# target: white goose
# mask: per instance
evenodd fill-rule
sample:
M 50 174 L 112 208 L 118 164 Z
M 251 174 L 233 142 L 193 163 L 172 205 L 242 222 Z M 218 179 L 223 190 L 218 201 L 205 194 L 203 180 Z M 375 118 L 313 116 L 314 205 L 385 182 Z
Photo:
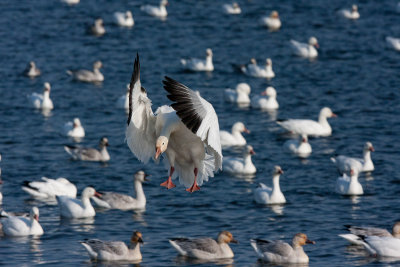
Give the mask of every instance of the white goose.
M 106 32 L 105 28 L 104 27 L 103 19 L 99 18 L 95 20 L 93 25 L 89 28 L 90 33 L 96 36 L 101 36 L 105 34 Z
M 220 131 L 220 134 L 221 144 L 223 147 L 236 146 L 242 146 L 246 145 L 246 141 L 244 137 L 243 137 L 241 133 L 244 132 L 249 134 L 250 132 L 245 126 L 242 122 L 236 122 L 232 127 L 231 133 L 230 133 L 226 131 Z
M 374 148 L 371 142 L 366 142 L 363 149 L 363 158 L 354 158 L 341 155 L 336 157 L 336 158 L 331 157 L 331 161 L 336 164 L 336 166 L 340 173 L 350 172 L 350 169 L 355 169 L 359 172 L 370 172 L 374 171 L 374 165 L 371 158 L 371 152 L 374 152 Z
M 90 201 L 93 196 L 101 196 L 93 187 L 87 187 L 83 190 L 82 195 L 80 200 L 78 199 L 67 196 L 56 196 L 56 197 L 60 211 L 60 216 L 68 218 L 81 218 L 94 217 L 96 213 Z
M 42 181 L 24 181 L 23 183 L 22 190 L 29 194 L 31 196 L 35 198 L 54 198 L 57 196 L 65 195 L 74 198 L 76 197 L 77 191 L 76 186 L 66 179 L 61 177 L 56 179 L 52 179 L 44 177 L 41 177 Z
M 102 68 L 102 62 L 100 61 L 96 61 L 93 65 L 93 71 L 87 70 L 67 70 L 67 74 L 71 75 L 74 79 L 79 81 L 86 82 L 94 82 L 92 83 L 100 82 L 104 81 L 104 77 L 102 73 L 100 72 L 100 68 Z
M 351 243 L 351 244 L 358 245 L 363 245 L 363 241 L 364 242 L 360 236 L 366 237 L 368 236 L 389 237 L 391 237 L 400 239 L 400 222 L 396 222 L 393 226 L 392 231 L 392 233 L 383 228 L 369 227 L 362 227 L 347 225 L 345 226 L 350 233 L 351 234 L 340 234 L 339 236 L 345 239 Z
M 229 88 L 224 90 L 224 98 L 226 102 L 241 104 L 249 104 L 250 102 L 249 93 L 250 95 L 251 90 L 250 86 L 246 83 L 240 83 L 236 86 L 235 90 Z
M 306 158 L 311 155 L 312 151 L 312 148 L 308 141 L 308 139 L 307 135 L 303 134 L 301 136 L 299 140 L 289 140 L 284 143 L 284 148 L 288 151 L 296 155 L 301 158 Z
M 64 129 L 65 135 L 70 137 L 77 138 L 82 138 L 85 136 L 85 132 L 83 127 L 82 126 L 79 118 L 74 118 L 73 122 L 68 122 L 64 125 Z
M 206 60 L 194 58 L 186 59 L 181 59 L 181 63 L 186 70 L 193 71 L 213 71 L 214 69 L 212 58 L 213 54 L 211 49 L 210 48 L 206 49 Z
M 231 233 L 227 231 L 221 231 L 216 240 L 211 238 L 200 238 L 196 239 L 182 238 L 174 238 L 169 240 L 170 244 L 177 250 L 180 255 L 192 258 L 207 260 L 213 260 L 220 259 L 233 258 L 234 254 L 230 247 L 229 248 L 229 243 L 238 243 L 233 237 Z
M 277 11 L 272 11 L 269 16 L 262 17 L 261 20 L 262 25 L 267 27 L 271 30 L 278 30 L 281 26 L 281 21 L 279 17 L 279 15 Z
M 147 163 L 152 156 L 156 161 L 164 151 L 171 171 L 167 181 L 161 184 L 169 189 L 175 187 L 171 179 L 179 176 L 180 183 L 189 188 L 186 191 L 193 192 L 200 189 L 199 185 L 208 180 L 208 177 L 213 177 L 215 171 L 222 168 L 222 157 L 218 118 L 212 105 L 201 97 L 199 93 L 193 91 L 184 85 L 168 77 L 163 81 L 165 90 L 169 93 L 168 98 L 173 101 L 172 107 L 162 106 L 154 114 L 151 108 L 151 101 L 147 96 L 146 90 L 141 86 L 139 56 L 137 55 L 130 85 L 130 97 L 132 101 L 129 112 L 128 125 L 126 132 L 126 139 L 129 147 L 133 153 L 140 161 Z
M 293 237 L 292 241 L 292 245 L 289 244 L 280 240 L 276 241 L 268 240 L 263 240 L 259 239 L 251 240 L 251 244 L 257 254 L 259 258 L 265 261 L 275 263 L 309 263 L 309 258 L 305 252 L 304 253 L 303 246 L 306 244 L 315 244 L 315 242 L 308 239 L 305 233 L 298 233 Z
M 265 78 L 270 79 L 275 77 L 275 73 L 272 69 L 272 60 L 269 58 L 266 59 L 266 63 L 265 67 L 263 67 L 259 66 L 254 58 L 252 58 L 249 64 L 241 66 L 240 69 L 245 75 L 252 77 L 261 78 Z
M 225 4 L 222 6 L 225 13 L 228 14 L 239 14 L 241 13 L 241 9 L 239 5 L 237 5 L 239 4 L 235 2 L 231 4 Z
M 355 20 L 360 18 L 360 14 L 359 14 L 357 5 L 352 5 L 352 6 L 351 10 L 345 9 L 339 11 L 339 14 L 345 18 L 350 19 L 351 19 Z
M 358 195 L 363 195 L 363 189 L 361 184 L 359 183 L 358 178 L 358 170 L 356 169 L 351 169 L 350 172 L 350 177 L 345 173 L 340 177 L 338 177 L 336 184 L 336 192 L 342 195 L 349 195 L 353 196 Z
M 44 232 L 43 229 L 39 223 L 39 209 L 33 206 L 30 212 L 29 218 L 24 216 L 14 216 L 10 215 L 4 212 L 0 215 L 6 217 L 1 219 L 2 229 L 3 233 L 7 236 L 11 236 L 18 237 L 16 236 L 43 235 Z
M 116 21 L 116 22 L 119 26 L 126 27 L 130 27 L 134 26 L 134 20 L 131 11 L 128 11 L 124 12 L 116 12 L 114 13 L 114 17 Z
M 168 14 L 166 8 L 167 4 L 168 6 L 168 1 L 166 0 L 161 0 L 159 6 L 146 5 L 142 6 L 141 7 L 140 9 L 149 15 L 156 17 L 162 18 L 166 18 Z
M 60 0 L 63 2 L 70 5 L 74 5 L 79 3 L 81 1 L 79 0 Z
M 263 96 L 256 96 L 252 97 L 251 102 L 251 107 L 260 109 L 265 110 L 274 110 L 279 108 L 279 105 L 276 99 L 276 94 L 277 96 L 276 90 L 272 87 L 270 86 L 266 88 L 267 89 L 260 94 Z
M 310 38 L 307 45 L 307 43 L 302 43 L 294 40 L 290 40 L 291 46 L 294 53 L 298 56 L 306 58 L 311 58 L 309 59 L 315 58 L 318 56 L 318 52 L 316 48 L 319 48 L 318 42 L 316 38 L 314 37 L 310 37 Z
M 251 156 L 255 154 L 255 153 L 252 146 L 248 145 L 244 148 L 243 154 L 243 158 L 225 157 L 224 161 L 223 162 L 223 171 L 228 173 L 242 175 L 247 175 L 256 173 L 256 168 L 252 162 L 251 157 Z
M 283 194 L 280 189 L 279 178 L 280 180 L 280 175 L 284 173 L 280 166 L 276 166 L 274 167 L 273 176 L 273 188 L 267 187 L 264 183 L 260 183 L 258 188 L 254 191 L 254 199 L 257 203 L 262 204 L 282 204 L 286 203 L 286 200 Z
M 37 68 L 35 63 L 34 61 L 30 61 L 28 65 L 24 71 L 24 75 L 25 75 L 32 78 L 36 77 L 41 75 L 41 73 L 40 69 Z
M 123 241 L 104 241 L 95 239 L 86 240 L 80 243 L 84 246 L 92 260 L 107 261 L 118 261 L 122 260 L 127 261 L 137 261 L 143 259 L 140 250 L 140 244 L 143 243 L 142 234 L 138 231 L 134 231 L 131 237 L 130 244 L 128 247 Z
M 375 257 L 381 257 L 400 258 L 400 239 L 398 238 L 390 237 L 370 236 L 366 236 L 368 237 L 361 237 L 359 238 L 363 238 L 364 242 L 362 243 L 365 248 L 369 253 L 370 254 Z
M 400 38 L 396 38 L 388 36 L 387 38 L 386 36 L 386 41 L 389 47 L 395 50 L 400 51 Z
M 90 161 L 98 161 L 105 162 L 110 160 L 110 156 L 107 149 L 107 146 L 109 146 L 108 140 L 105 136 L 100 139 L 99 145 L 100 151 L 96 149 L 92 148 L 85 148 L 74 146 L 72 146 L 68 145 L 64 146 L 65 151 L 75 160 Z
M 143 190 L 142 183 L 148 181 L 147 176 L 149 176 L 142 171 L 138 171 L 134 176 L 134 186 L 136 195 L 136 199 L 128 195 L 114 192 L 100 192 L 100 196 L 94 196 L 92 199 L 96 205 L 104 208 L 113 209 L 127 210 L 138 209 L 144 209 L 146 205 L 146 198 Z
M 304 134 L 310 136 L 330 136 L 332 132 L 332 129 L 327 120 L 327 118 L 336 117 L 338 116 L 332 112 L 330 108 L 325 107 L 320 110 L 318 122 L 316 121 L 305 119 L 291 119 L 280 121 L 276 121 L 279 125 L 287 130 L 292 133 L 301 135 Z
M 30 95 L 30 99 L 34 108 L 38 109 L 47 110 L 51 110 L 54 108 L 52 100 L 50 98 L 50 92 L 51 88 L 50 83 L 46 82 L 44 84 L 43 94 L 33 93 Z

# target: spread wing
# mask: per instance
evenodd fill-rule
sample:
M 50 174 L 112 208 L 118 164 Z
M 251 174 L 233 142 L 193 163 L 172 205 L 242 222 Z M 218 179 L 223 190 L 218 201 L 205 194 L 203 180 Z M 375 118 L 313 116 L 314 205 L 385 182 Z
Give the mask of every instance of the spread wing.
M 212 105 L 200 96 L 200 94 L 195 92 L 186 86 L 166 76 L 163 82 L 164 88 L 169 94 L 167 96 L 171 101 L 176 102 L 171 105 L 174 110 L 186 127 L 199 137 L 207 146 L 207 152 L 212 152 L 215 159 L 214 166 L 214 170 L 222 169 L 222 154 L 220 140 L 218 117 Z
M 151 101 L 147 96 L 146 90 L 141 86 L 140 77 L 140 66 L 139 57 L 138 53 L 134 63 L 134 68 L 129 87 L 129 114 L 127 123 L 128 125 L 126 131 L 126 139 L 128 146 L 134 155 L 142 162 L 147 163 L 154 154 L 155 152 L 156 133 L 155 135 L 155 123 L 156 119 L 151 108 Z

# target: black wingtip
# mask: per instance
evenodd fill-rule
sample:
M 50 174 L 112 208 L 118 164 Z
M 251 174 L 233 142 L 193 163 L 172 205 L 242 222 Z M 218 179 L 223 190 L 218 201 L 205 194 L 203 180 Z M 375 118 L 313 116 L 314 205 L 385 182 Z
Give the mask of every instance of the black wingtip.
M 30 186 L 30 182 L 32 181 L 26 181 L 28 180 L 24 181 L 23 181 L 21 185 L 29 188 L 33 188 Z
M 257 243 L 272 243 L 270 241 L 261 239 L 252 239 Z
M 140 63 L 138 51 L 135 59 L 133 71 L 129 87 L 129 113 L 127 123 L 128 127 L 129 125 L 131 120 L 132 114 L 132 93 L 134 85 L 139 79 L 140 81 Z

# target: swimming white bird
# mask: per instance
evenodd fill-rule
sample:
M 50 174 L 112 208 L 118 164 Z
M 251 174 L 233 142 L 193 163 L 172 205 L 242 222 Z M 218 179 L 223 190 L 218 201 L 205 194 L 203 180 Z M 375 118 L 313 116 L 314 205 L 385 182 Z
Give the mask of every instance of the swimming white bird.
M 96 149 L 92 148 L 85 148 L 67 145 L 63 147 L 67 153 L 71 155 L 74 160 L 91 161 L 98 161 L 105 162 L 110 160 L 110 156 L 107 150 L 107 146 L 109 146 L 108 140 L 105 136 L 100 139 L 99 145 L 100 151 Z
M 364 242 L 360 236 L 366 237 L 367 236 L 391 237 L 400 239 L 400 223 L 399 221 L 394 224 L 392 229 L 392 233 L 383 228 L 369 227 L 361 227 L 349 225 L 345 225 L 346 229 L 351 233 L 349 234 L 341 234 L 338 236 L 340 236 L 348 241 L 352 244 L 357 245 L 363 245 L 363 241 Z
M 239 5 L 237 4 L 239 3 L 234 2 L 231 4 L 225 4 L 222 6 L 225 13 L 228 14 L 239 14 L 241 13 L 241 9 Z
M 345 18 L 350 19 L 351 19 L 355 20 L 360 18 L 360 14 L 359 14 L 357 5 L 352 5 L 352 6 L 351 10 L 345 9 L 339 11 L 339 14 Z
M 103 19 L 99 18 L 95 20 L 93 25 L 91 26 L 90 27 L 90 33 L 96 36 L 101 36 L 105 34 L 106 32 L 105 28 L 104 27 Z
M 280 166 L 275 166 L 272 174 L 273 178 L 273 188 L 267 187 L 264 183 L 260 183 L 258 188 L 254 191 L 254 199 L 257 203 L 262 204 L 282 204 L 286 203 L 286 200 L 283 194 L 280 189 L 279 178 L 280 180 L 280 175 L 284 173 Z
M 232 127 L 231 134 L 227 131 L 220 131 L 220 136 L 221 144 L 223 147 L 236 146 L 242 146 L 246 145 L 246 141 L 244 137 L 243 137 L 241 133 L 244 132 L 249 134 L 250 132 L 245 126 L 242 122 L 236 122 Z
M 285 142 L 283 146 L 285 147 L 285 149 L 301 158 L 307 158 L 312 153 L 312 149 L 310 144 L 309 144 L 307 135 L 303 134 L 302 134 L 299 140 L 289 140 Z
M 276 95 L 277 95 L 275 88 L 274 88 L 270 86 L 266 88 L 267 89 L 260 94 L 263 96 L 253 96 L 251 100 L 251 107 L 256 108 L 258 108 L 264 110 L 274 110 L 279 108 L 279 105 L 276 99 Z
M 335 163 L 338 170 L 341 173 L 349 172 L 351 168 L 352 169 L 356 169 L 359 172 L 370 172 L 374 171 L 374 165 L 371 158 L 371 152 L 374 152 L 374 148 L 371 142 L 366 142 L 363 148 L 363 158 L 354 158 L 341 155 L 334 158 L 332 156 L 331 160 L 334 164 Z
M 127 89 L 125 94 L 118 98 L 117 103 L 117 107 L 123 109 L 125 109 L 128 113 L 129 109 L 129 84 L 127 84 Z
M 308 239 L 306 234 L 302 233 L 298 233 L 293 237 L 292 241 L 292 245 L 289 244 L 280 240 L 275 241 L 269 240 L 265 240 L 257 239 L 251 240 L 251 244 L 257 254 L 259 258 L 265 261 L 275 263 L 309 263 L 309 258 L 305 252 L 304 253 L 303 246 L 306 244 L 315 244 L 315 242 Z
M 181 59 L 181 63 L 186 70 L 195 71 L 213 71 L 214 69 L 212 58 L 213 54 L 211 49 L 210 48 L 206 49 L 206 60 L 194 58 L 186 59 Z
M 252 162 L 251 157 L 251 156 L 255 154 L 255 153 L 252 146 L 248 145 L 244 148 L 243 153 L 243 158 L 225 157 L 224 161 L 223 162 L 223 171 L 229 173 L 234 174 L 245 175 L 252 174 L 256 173 L 256 168 Z
M 168 14 L 166 8 L 167 5 L 169 4 L 167 0 L 161 0 L 159 6 L 146 5 L 142 6 L 141 7 L 140 9 L 149 15 L 161 18 L 166 18 Z
M 86 82 L 93 82 L 95 83 L 104 81 L 104 77 L 102 73 L 100 72 L 100 68 L 102 68 L 102 62 L 100 61 L 95 61 L 93 65 L 93 71 L 87 70 L 67 70 L 67 74 L 71 75 L 74 79 L 79 81 Z
M 96 196 L 92 198 L 96 205 L 104 208 L 113 209 L 127 210 L 138 209 L 144 209 L 146 205 L 146 198 L 143 190 L 142 183 L 148 181 L 147 176 L 149 176 L 142 171 L 138 171 L 134 176 L 134 186 L 136 195 L 136 199 L 128 195 L 114 192 L 100 192 L 101 196 Z
M 398 51 L 400 51 L 400 38 L 396 38 L 388 36 L 386 37 L 386 41 L 389 47 L 394 49 Z
M 363 238 L 364 242 L 362 243 L 365 248 L 369 253 L 370 254 L 375 257 L 383 257 L 400 258 L 400 239 L 398 238 L 390 237 L 370 236 L 366 236 L 368 237 L 361 237 L 359 238 Z
M 330 108 L 325 107 L 320 110 L 318 122 L 316 121 L 305 119 L 292 119 L 277 121 L 279 125 L 287 130 L 292 133 L 301 135 L 304 134 L 310 136 L 330 136 L 332 132 L 332 129 L 327 120 L 327 118 L 336 117 L 338 116 L 332 112 Z
M 271 30 L 278 30 L 281 26 L 281 21 L 279 17 L 279 15 L 277 11 L 272 11 L 269 16 L 265 16 L 261 18 L 261 21 L 262 25 L 267 27 Z
M 54 108 L 52 100 L 50 98 L 50 90 L 51 88 L 50 83 L 46 82 L 44 84 L 43 94 L 33 93 L 30 95 L 30 99 L 34 108 L 46 110 L 51 110 Z
M 68 196 L 56 196 L 56 197 L 60 211 L 60 216 L 68 218 L 83 218 L 92 217 L 96 214 L 94 209 L 90 201 L 93 196 L 101 196 L 93 187 L 86 187 L 83 191 L 80 199 L 73 198 Z
M 61 177 L 56 179 L 52 179 L 44 177 L 41 177 L 42 181 L 24 181 L 22 186 L 22 190 L 26 192 L 33 197 L 38 198 L 54 198 L 57 196 L 65 195 L 70 197 L 75 198 L 77 193 L 77 187 L 67 179 Z
M 249 94 L 251 93 L 251 89 L 249 85 L 246 83 L 240 83 L 236 86 L 235 90 L 229 88 L 224 90 L 224 98 L 226 102 L 228 102 L 240 104 L 249 104 L 250 102 Z
M 318 52 L 316 48 L 319 48 L 318 42 L 316 38 L 314 37 L 310 37 L 310 38 L 307 45 L 307 43 L 301 43 L 297 41 L 293 40 L 290 40 L 291 46 L 294 53 L 298 56 L 306 58 L 311 58 L 309 59 L 315 58 L 318 56 Z
M 170 174 L 167 181 L 161 184 L 169 189 L 175 187 L 171 179 L 179 176 L 180 183 L 189 188 L 186 191 L 193 192 L 200 189 L 199 185 L 208 180 L 208 177 L 213 177 L 215 171 L 222 168 L 222 157 L 218 118 L 212 105 L 195 92 L 186 86 L 168 77 L 163 81 L 165 90 L 169 93 L 168 98 L 173 101 L 172 107 L 162 106 L 154 114 L 151 108 L 151 101 L 147 96 L 146 90 L 141 85 L 139 56 L 137 55 L 130 85 L 130 96 L 132 100 L 129 113 L 128 124 L 126 131 L 126 140 L 131 151 L 140 161 L 147 163 L 152 156 L 156 161 L 164 151 L 167 159 L 167 165 L 170 169 Z
M 174 238 L 169 240 L 172 246 L 177 250 L 180 255 L 188 257 L 193 258 L 208 260 L 212 260 L 229 258 L 233 258 L 234 254 L 229 245 L 229 243 L 238 243 L 233 237 L 231 233 L 227 231 L 221 231 L 216 239 L 208 238 L 199 238 L 195 239 L 183 238 Z
M 36 77 L 41 75 L 41 73 L 40 69 L 37 68 L 35 63 L 34 61 L 30 61 L 28 65 L 24 71 L 24 75 L 25 75 L 32 78 Z
M 240 66 L 240 70 L 246 75 L 252 77 L 261 78 L 265 78 L 270 79 L 275 77 L 275 73 L 272 69 L 272 60 L 269 58 L 266 59 L 266 63 L 265 67 L 263 67 L 259 66 L 254 58 L 252 58 L 249 64 Z
M 143 243 L 142 234 L 138 231 L 134 231 L 131 237 L 130 244 L 128 247 L 123 241 L 104 241 L 95 239 L 86 240 L 80 243 L 84 246 L 92 260 L 107 261 L 118 261 L 122 260 L 127 261 L 134 261 L 141 260 L 142 256 L 140 250 L 140 244 Z
M 39 209 L 36 207 L 32 207 L 29 217 L 21 216 L 13 216 L 5 212 L 0 215 L 6 217 L 1 219 L 2 229 L 4 235 L 18 237 L 16 236 L 43 235 L 44 231 L 39 222 Z
M 350 172 L 350 177 L 345 173 L 344 172 L 342 176 L 338 177 L 336 184 L 336 192 L 342 195 L 353 195 L 351 196 L 358 195 L 363 195 L 363 189 L 361 184 L 359 183 L 358 178 L 358 170 L 356 169 L 351 169 Z
M 116 21 L 116 23 L 120 26 L 126 27 L 130 27 L 134 26 L 134 20 L 131 11 L 128 11 L 124 12 L 116 12 L 114 13 L 114 17 Z
M 79 118 L 74 118 L 73 122 L 67 122 L 64 126 L 64 131 L 66 135 L 67 136 L 75 138 L 82 138 L 85 136 L 85 132 L 83 127 L 82 126 Z
M 63 2 L 70 5 L 78 4 L 80 1 L 81 0 L 60 0 Z

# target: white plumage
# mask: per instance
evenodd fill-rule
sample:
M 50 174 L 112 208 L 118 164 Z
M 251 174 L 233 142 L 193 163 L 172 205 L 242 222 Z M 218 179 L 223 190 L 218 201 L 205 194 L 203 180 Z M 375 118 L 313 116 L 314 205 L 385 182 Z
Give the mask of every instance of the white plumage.
M 53 198 L 53 199 L 57 196 L 65 195 L 70 197 L 75 198 L 77 193 L 77 189 L 76 186 L 66 179 L 61 177 L 56 179 L 52 179 L 44 177 L 41 177 L 42 181 L 26 181 L 23 183 L 22 190 L 26 192 L 30 195 L 35 198 Z
M 267 27 L 271 30 L 278 30 L 281 26 L 281 21 L 279 17 L 279 15 L 277 11 L 272 11 L 269 16 L 262 17 L 261 19 L 261 23 L 262 25 Z
M 255 154 L 255 153 L 252 146 L 248 145 L 244 148 L 243 154 L 243 158 L 227 157 L 226 156 L 223 162 L 223 171 L 228 173 L 240 175 L 247 175 L 256 173 L 256 168 L 252 162 L 251 157 L 251 156 Z
M 400 38 L 396 38 L 388 36 L 387 38 L 386 36 L 386 41 L 389 47 L 395 50 L 400 51 Z
M 41 75 L 41 73 L 40 69 L 37 68 L 35 63 L 34 61 L 30 61 L 28 65 L 24 71 L 24 75 L 29 76 L 27 77 L 33 78 Z
M 39 209 L 36 207 L 32 207 L 29 217 L 21 216 L 14 216 L 4 212 L 1 213 L 1 217 L 6 217 L 1 219 L 2 229 L 4 235 L 18 237 L 16 236 L 43 235 L 44 232 L 43 229 L 39 223 Z
M 56 196 L 56 197 L 60 211 L 60 216 L 68 218 L 81 218 L 94 217 L 96 213 L 89 199 L 94 196 L 99 195 L 94 188 L 90 187 L 86 187 L 83 191 L 80 199 L 73 198 L 68 196 Z
M 240 105 L 246 105 L 250 103 L 250 100 L 249 95 L 251 91 L 251 90 L 250 86 L 246 83 L 240 83 L 236 86 L 235 90 L 229 88 L 224 90 L 224 98 L 226 102 L 235 103 L 239 104 Z
M 365 248 L 369 253 L 370 254 L 376 257 L 385 257 L 400 258 L 400 239 L 392 237 L 369 236 L 369 237 L 364 238 L 364 240 L 363 244 Z
M 102 73 L 100 72 L 100 68 L 102 68 L 102 62 L 100 61 L 96 61 L 93 65 L 93 71 L 87 70 L 67 70 L 67 74 L 71 75 L 74 79 L 83 82 L 89 82 L 96 83 L 104 81 L 104 77 Z
M 85 136 L 85 132 L 83 127 L 82 126 L 79 118 L 73 118 L 75 119 L 71 122 L 67 122 L 64 126 L 64 131 L 65 135 L 70 137 L 77 138 L 82 138 Z
M 246 145 L 246 141 L 244 137 L 243 137 L 241 133 L 243 132 L 250 133 L 250 132 L 245 126 L 242 122 L 236 122 L 232 127 L 231 133 L 230 133 L 226 131 L 220 131 L 220 134 L 221 144 L 223 147 L 236 146 L 242 146 Z
M 181 64 L 183 65 L 184 69 L 191 71 L 213 71 L 214 69 L 212 58 L 213 54 L 211 49 L 209 48 L 207 49 L 206 50 L 206 59 L 199 59 L 195 58 L 185 59 L 181 59 Z
M 266 63 L 265 67 L 259 66 L 254 58 L 252 58 L 249 64 L 240 66 L 240 70 L 246 75 L 252 77 L 261 78 L 265 78 L 270 79 L 275 77 L 275 73 L 272 69 L 272 60 L 269 58 L 266 59 Z
M 225 4 L 221 7 L 223 7 L 223 11 L 227 14 L 239 14 L 241 13 L 241 9 L 239 5 L 237 5 L 239 4 L 235 2 L 231 4 Z
M 256 108 L 258 108 L 264 110 L 274 110 L 279 108 L 279 105 L 276 99 L 276 94 L 277 96 L 276 90 L 272 87 L 267 87 L 266 90 L 261 93 L 262 96 L 256 96 L 252 97 L 251 102 L 251 107 Z
M 116 12 L 114 13 L 114 17 L 116 21 L 116 22 L 119 26 L 126 27 L 130 27 L 134 26 L 134 20 L 131 11 L 128 11 L 124 12 Z
M 316 48 L 319 48 L 318 42 L 316 38 L 314 37 L 310 37 L 310 38 L 307 45 L 307 43 L 302 43 L 294 40 L 290 40 L 291 46 L 294 54 L 298 56 L 306 58 L 311 58 L 309 59 L 315 58 L 318 56 L 318 52 Z
M 100 139 L 99 146 L 100 150 L 99 150 L 92 148 L 86 148 L 75 146 L 70 146 L 68 145 L 64 146 L 65 151 L 75 160 L 90 161 L 94 161 L 105 162 L 110 160 L 110 156 L 107 149 L 107 146 L 109 146 L 108 140 L 105 136 Z
M 351 169 L 349 177 L 346 173 L 343 173 L 343 175 L 337 179 L 336 186 L 336 192 L 342 195 L 363 195 L 363 189 L 361 184 L 359 183 L 358 178 L 358 170 L 356 169 Z
M 339 14 L 345 18 L 350 19 L 351 19 L 355 20 L 360 18 L 360 14 L 359 14 L 357 5 L 352 5 L 352 6 L 351 10 L 347 9 L 343 9 L 339 11 Z
M 168 1 L 166 0 L 161 0 L 160 3 L 160 5 L 158 6 L 147 5 L 141 6 L 141 10 L 148 14 L 149 15 L 161 18 L 166 18 L 168 14 L 166 8 L 167 4 L 168 6 Z
M 307 135 L 303 134 L 298 140 L 289 140 L 284 143 L 284 148 L 288 151 L 296 155 L 301 158 L 307 158 L 312 153 L 312 149 L 310 144 L 309 144 Z
M 276 166 L 274 167 L 273 176 L 273 188 L 268 187 L 264 184 L 260 182 L 260 186 L 254 191 L 254 199 L 257 203 L 262 204 L 282 204 L 286 203 L 286 200 L 283 194 L 280 189 L 279 178 L 280 180 L 280 175 L 284 173 L 280 166 Z
M 103 19 L 99 18 L 95 20 L 93 25 L 89 28 L 90 33 L 96 36 L 101 36 L 105 34 L 106 32 L 105 27 L 104 29 Z
M 392 233 L 383 228 L 369 227 L 360 227 L 356 226 L 348 225 L 345 226 L 350 233 L 351 234 L 341 234 L 338 236 L 340 236 L 348 241 L 352 244 L 357 245 L 363 245 L 364 240 L 360 237 L 374 236 L 383 237 L 389 237 L 400 238 L 400 222 L 396 222 L 393 226 L 392 231 Z
M 118 98 L 117 103 L 117 107 L 123 109 L 125 109 L 126 112 L 129 112 L 129 84 L 127 84 L 127 89 L 125 94 Z
M 50 90 L 51 88 L 50 83 L 46 82 L 44 85 L 43 94 L 33 93 L 30 97 L 30 99 L 34 108 L 45 110 L 51 110 L 54 108 L 52 100 L 50 98 Z
M 374 148 L 371 142 L 366 142 L 363 149 L 363 158 L 354 158 L 341 155 L 338 156 L 334 158 L 332 156 L 331 161 L 335 164 L 337 168 L 340 173 L 350 172 L 351 169 L 357 170 L 359 172 L 369 172 L 374 171 L 374 165 L 371 158 L 371 152 L 374 152 Z

